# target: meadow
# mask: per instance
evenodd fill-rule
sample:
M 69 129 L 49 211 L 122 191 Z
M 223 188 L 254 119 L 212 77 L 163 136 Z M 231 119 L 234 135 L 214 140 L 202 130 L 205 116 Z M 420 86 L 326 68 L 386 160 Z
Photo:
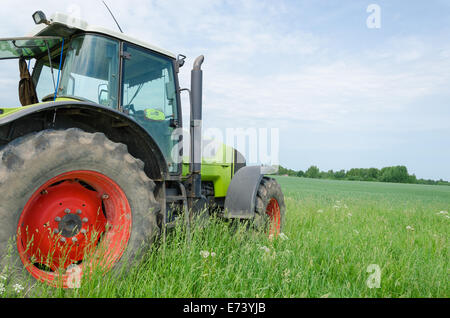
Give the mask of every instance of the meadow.
M 283 189 L 287 208 L 286 221 L 283 234 L 276 238 L 270 238 L 265 234 L 247 230 L 245 224 L 236 227 L 213 217 L 207 224 L 194 224 L 188 233 L 183 225 L 170 232 L 147 253 L 143 261 L 123 268 L 120 277 L 116 274 L 95 275 L 89 280 L 83 280 L 81 288 L 67 290 L 50 288 L 41 284 L 27 285 L 26 281 L 20 290 L 11 286 L 4 285 L 3 297 L 206 297 L 439 297 L 449 297 L 449 235 L 450 187 L 446 186 L 327 180 L 276 176 Z

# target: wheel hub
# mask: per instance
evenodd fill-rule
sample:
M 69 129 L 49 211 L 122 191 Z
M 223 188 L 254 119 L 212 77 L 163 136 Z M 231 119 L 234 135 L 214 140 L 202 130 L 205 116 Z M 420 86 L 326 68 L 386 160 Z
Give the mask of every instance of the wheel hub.
M 72 237 L 76 235 L 80 232 L 82 225 L 82 221 L 79 215 L 71 214 L 66 214 L 59 223 L 58 225 L 59 233 L 64 237 L 68 238 Z

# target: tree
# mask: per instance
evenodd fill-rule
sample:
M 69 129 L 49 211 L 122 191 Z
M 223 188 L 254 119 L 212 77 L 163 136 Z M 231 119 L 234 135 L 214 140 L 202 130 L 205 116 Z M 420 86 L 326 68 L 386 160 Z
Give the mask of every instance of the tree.
M 404 183 L 408 183 L 410 179 L 410 177 L 405 166 L 394 166 L 392 167 L 385 167 L 381 169 L 379 176 L 379 181 L 386 182 Z
M 373 181 L 377 180 L 380 172 L 377 168 L 369 168 L 368 171 L 368 180 Z
M 344 179 L 346 177 L 346 173 L 344 169 L 343 169 L 339 171 L 336 171 L 334 174 L 334 178 L 337 179 Z
M 413 174 L 409 176 L 408 183 L 412 183 L 413 184 L 418 183 L 416 176 Z
M 316 166 L 311 166 L 306 170 L 305 175 L 305 177 L 312 178 L 319 178 L 320 176 L 320 171 L 318 167 Z

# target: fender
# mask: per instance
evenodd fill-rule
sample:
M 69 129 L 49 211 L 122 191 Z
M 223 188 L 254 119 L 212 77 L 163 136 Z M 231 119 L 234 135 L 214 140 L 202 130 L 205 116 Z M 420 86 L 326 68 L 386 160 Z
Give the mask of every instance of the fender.
M 103 132 L 111 141 L 124 143 L 128 148 L 129 153 L 144 162 L 146 174 L 155 181 L 161 181 L 166 178 L 168 171 L 167 163 L 157 143 L 137 121 L 121 112 L 95 103 L 72 101 L 61 101 L 36 104 L 13 110 L 0 117 L 0 148 L 11 141 L 30 133 L 48 129 L 56 129 L 79 128 L 88 132 Z
M 263 175 L 260 166 L 247 166 L 239 169 L 232 179 L 227 192 L 224 205 L 226 218 L 236 218 L 249 219 L 254 217 L 255 211 L 255 204 L 257 192 Z

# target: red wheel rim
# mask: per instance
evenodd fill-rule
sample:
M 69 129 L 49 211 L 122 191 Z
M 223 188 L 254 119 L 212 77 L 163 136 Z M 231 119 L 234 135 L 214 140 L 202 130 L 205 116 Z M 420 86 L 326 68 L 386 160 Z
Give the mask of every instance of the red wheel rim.
M 269 235 L 277 235 L 280 233 L 281 225 L 281 211 L 278 202 L 275 198 L 272 198 L 269 202 L 266 209 L 266 213 L 269 217 Z
M 26 269 L 37 279 L 53 286 L 72 287 L 78 287 L 82 274 L 86 272 L 88 267 L 99 266 L 104 269 L 109 269 L 122 255 L 130 236 L 132 220 L 130 207 L 126 196 L 122 190 L 113 180 L 98 172 L 81 170 L 64 173 L 49 180 L 36 190 L 26 204 L 20 217 L 17 229 L 17 246 L 20 257 Z

